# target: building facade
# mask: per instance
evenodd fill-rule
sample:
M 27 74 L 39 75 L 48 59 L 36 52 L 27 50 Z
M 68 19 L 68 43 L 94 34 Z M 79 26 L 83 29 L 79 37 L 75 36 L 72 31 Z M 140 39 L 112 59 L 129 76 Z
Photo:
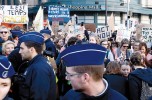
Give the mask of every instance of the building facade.
M 137 24 L 138 23 L 147 24 L 152 24 L 152 0 L 8 0 L 1 0 L 0 4 L 6 4 L 10 1 L 15 4 L 25 4 L 25 3 L 29 5 L 29 11 L 31 20 L 32 20 L 37 12 L 39 5 L 43 5 L 45 8 L 45 15 L 47 15 L 47 6 L 50 5 L 59 5 L 61 6 L 70 8 L 70 14 L 72 17 L 75 13 L 78 17 L 78 23 L 84 22 L 85 23 L 95 23 L 97 27 L 104 26 L 105 24 L 105 19 L 107 18 L 107 22 L 112 12 L 114 16 L 114 21 L 116 26 L 122 24 L 124 24 L 126 19 L 127 19 L 127 12 L 131 19 L 135 20 Z M 128 5 L 129 4 L 129 11 L 128 9 Z M 107 12 L 107 17 L 106 15 L 106 10 Z M 127 1 L 128 1 L 128 3 L 127 5 Z M 16 3 L 19 2 L 21 3 Z M 122 4 L 123 2 L 123 6 Z M 106 5 L 108 6 L 105 6 Z

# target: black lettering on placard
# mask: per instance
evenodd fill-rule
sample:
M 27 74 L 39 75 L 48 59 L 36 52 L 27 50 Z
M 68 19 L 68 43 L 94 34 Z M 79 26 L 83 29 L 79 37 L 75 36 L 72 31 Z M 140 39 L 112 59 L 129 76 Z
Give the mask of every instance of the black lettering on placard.
M 25 12 L 24 6 L 12 6 L 11 4 L 9 11 L 8 9 L 9 15 L 26 15 L 26 10 Z
M 106 32 L 107 37 L 111 37 L 111 33 L 110 32 Z
M 97 28 L 96 31 L 98 33 L 100 33 L 100 28 Z
M 107 30 L 104 31 L 106 31 L 111 30 L 109 28 L 111 27 L 107 26 L 106 27 Z
M 4 6 L 2 4 L 0 7 L 0 10 L 4 10 Z
M 144 39 L 147 39 L 147 36 L 143 36 Z
M 97 36 L 101 39 L 102 38 L 102 34 L 98 34 Z
M 106 34 L 104 33 L 102 33 L 102 38 L 106 38 Z
M 149 36 L 149 42 L 152 42 L 152 36 Z

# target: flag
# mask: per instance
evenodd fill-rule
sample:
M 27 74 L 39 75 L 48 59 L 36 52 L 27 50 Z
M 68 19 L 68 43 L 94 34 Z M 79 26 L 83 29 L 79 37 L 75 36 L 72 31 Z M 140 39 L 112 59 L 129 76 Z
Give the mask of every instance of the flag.
M 114 17 L 113 13 L 112 13 L 108 21 L 108 25 L 111 31 L 114 32 L 115 31 L 114 26 Z
M 40 32 L 40 30 L 44 29 L 43 22 L 44 24 L 43 20 L 44 22 L 43 13 L 43 9 L 40 5 L 40 7 L 37 13 L 34 21 L 33 22 L 33 26 L 35 30 L 35 31 Z
M 50 31 L 51 29 L 51 35 L 55 35 L 53 31 L 51 26 L 50 25 L 48 18 L 47 20 L 47 26 Z

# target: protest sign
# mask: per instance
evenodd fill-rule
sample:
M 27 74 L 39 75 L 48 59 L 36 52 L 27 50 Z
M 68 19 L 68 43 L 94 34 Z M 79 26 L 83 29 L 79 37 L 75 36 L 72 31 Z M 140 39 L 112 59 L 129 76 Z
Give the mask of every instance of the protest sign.
M 147 43 L 148 42 L 152 42 L 152 27 L 143 27 L 142 30 L 142 36 L 145 42 Z
M 28 6 L 26 5 L 0 5 L 0 12 L 3 12 L 3 23 L 7 23 L 18 24 L 26 24 L 28 21 Z
M 68 22 L 70 18 L 69 9 L 69 8 L 59 6 L 55 5 L 50 5 L 48 8 L 48 17 L 49 21 L 57 21 Z
M 96 32 L 97 36 L 101 39 L 106 39 L 111 37 L 111 31 L 109 27 L 110 26 L 106 26 L 104 27 L 96 28 Z

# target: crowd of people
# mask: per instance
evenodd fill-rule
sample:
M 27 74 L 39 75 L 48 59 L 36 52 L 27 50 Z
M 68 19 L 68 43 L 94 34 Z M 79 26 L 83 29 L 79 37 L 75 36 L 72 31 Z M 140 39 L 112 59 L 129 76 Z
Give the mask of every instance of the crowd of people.
M 1 26 L 0 29 L 0 92 L 0 100 L 152 100 L 152 47 L 147 47 L 147 44 L 143 41 L 138 40 L 138 38 L 130 36 L 130 40 L 126 39 L 127 38 L 122 39 L 120 43 L 116 41 L 116 35 L 108 39 L 100 39 L 95 33 L 89 34 L 85 27 L 81 25 L 81 30 L 82 32 L 74 34 L 69 33 L 63 33 L 52 35 L 50 30 L 48 28 L 44 29 L 39 32 L 33 31 L 35 30 L 24 31 L 19 27 L 17 26 L 10 30 L 6 26 Z

